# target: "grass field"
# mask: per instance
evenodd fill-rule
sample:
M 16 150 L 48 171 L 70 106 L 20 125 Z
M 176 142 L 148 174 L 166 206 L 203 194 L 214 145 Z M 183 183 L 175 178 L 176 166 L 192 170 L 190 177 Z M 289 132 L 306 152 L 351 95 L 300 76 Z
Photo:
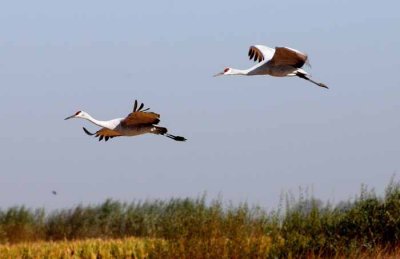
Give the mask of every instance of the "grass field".
M 149 258 L 149 251 L 153 251 L 157 245 L 159 247 L 165 243 L 161 240 L 141 238 L 126 238 L 128 239 L 112 240 L 93 239 L 78 241 L 39 242 L 29 243 L 23 243 L 11 245 L 0 245 L 0 257 L 3 258 L 100 258 Z
M 303 192 L 296 198 L 289 196 L 284 199 L 279 209 L 268 212 L 258 207 L 251 207 L 247 204 L 235 205 L 227 205 L 220 201 L 206 202 L 204 197 L 197 199 L 173 199 L 166 201 L 157 200 L 142 202 L 122 203 L 110 199 L 99 205 L 81 206 L 47 213 L 42 209 L 31 210 L 22 206 L 0 210 L 0 258 L 153 258 L 315 258 L 319 257 L 334 258 L 395 258 L 399 255 L 400 233 L 400 184 L 392 180 L 387 187 L 384 195 L 380 197 L 363 186 L 360 193 L 354 200 L 342 202 L 335 205 L 324 203 Z
M 128 238 L 124 239 L 109 240 L 93 239 L 74 241 L 42 242 L 24 243 L 10 245 L 0 245 L 0 254 L 1 258 L 235 258 L 264 257 L 268 256 L 268 251 L 271 246 L 271 241 L 268 237 L 262 240 L 248 240 L 245 247 L 240 247 L 233 243 L 228 239 L 212 240 L 204 241 L 206 240 L 192 240 L 188 242 L 181 240 L 168 241 L 160 239 L 136 238 Z
M 138 238 L 112 239 L 92 239 L 73 241 L 42 242 L 23 243 L 8 245 L 0 245 L 0 258 L 91 258 L 195 258 L 278 258 L 271 251 L 273 245 L 270 238 L 265 237 L 258 240 L 248 240 L 241 244 L 237 244 L 228 239 L 212 240 L 192 240 L 188 242 L 184 240 L 180 240 L 168 241 L 160 239 Z M 399 258 L 400 252 L 397 250 L 376 249 L 372 251 L 360 251 L 349 254 L 338 253 L 334 255 L 330 255 L 329 258 Z M 314 258 L 327 257 L 320 253 L 310 253 L 302 255 L 290 254 L 282 258 Z

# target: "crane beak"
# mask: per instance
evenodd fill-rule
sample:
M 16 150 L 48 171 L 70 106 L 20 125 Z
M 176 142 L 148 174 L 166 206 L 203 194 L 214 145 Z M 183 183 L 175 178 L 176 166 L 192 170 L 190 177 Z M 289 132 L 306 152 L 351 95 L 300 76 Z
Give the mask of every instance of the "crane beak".
M 71 115 L 73 116 L 70 116 L 64 119 L 65 120 L 67 120 L 75 117 L 75 115 Z
M 223 73 L 225 72 L 222 72 L 218 73 L 212 76 L 215 77 L 220 76 L 225 74 Z

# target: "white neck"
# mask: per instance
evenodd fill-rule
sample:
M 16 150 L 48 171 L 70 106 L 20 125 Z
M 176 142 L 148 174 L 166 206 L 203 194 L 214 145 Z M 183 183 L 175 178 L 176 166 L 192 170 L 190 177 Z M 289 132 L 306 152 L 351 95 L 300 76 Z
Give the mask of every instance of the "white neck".
M 107 128 L 112 130 L 113 129 L 116 127 L 114 120 L 106 121 L 102 121 L 94 119 L 91 115 L 87 114 L 87 118 L 83 118 L 91 122 L 96 125 L 97 125 L 101 127 Z
M 246 75 L 248 74 L 250 70 L 248 69 L 243 70 L 239 69 L 231 68 L 230 76 L 231 75 Z

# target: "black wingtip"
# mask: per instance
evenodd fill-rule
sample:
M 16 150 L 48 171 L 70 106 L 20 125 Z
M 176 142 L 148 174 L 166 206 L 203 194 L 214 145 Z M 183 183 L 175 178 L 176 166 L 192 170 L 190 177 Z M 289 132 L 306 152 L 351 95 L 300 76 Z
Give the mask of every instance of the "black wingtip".
M 151 108 L 148 108 L 144 109 L 144 103 L 141 103 L 136 100 L 135 99 L 133 110 L 133 112 L 137 112 L 141 111 L 144 112 L 149 110 Z
M 252 60 L 252 59 L 254 55 L 254 51 L 250 48 L 248 54 L 250 60 Z
M 84 127 L 83 128 L 84 131 L 87 135 L 92 136 L 96 134 L 92 133 L 89 131 Z
M 140 110 L 144 107 L 144 103 L 141 103 L 137 111 L 142 111 Z

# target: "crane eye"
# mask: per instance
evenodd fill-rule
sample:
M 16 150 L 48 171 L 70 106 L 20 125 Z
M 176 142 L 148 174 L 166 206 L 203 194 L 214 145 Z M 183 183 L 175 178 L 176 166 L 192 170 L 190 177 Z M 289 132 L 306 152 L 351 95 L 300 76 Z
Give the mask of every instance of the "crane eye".
M 224 70 L 224 74 L 225 73 L 229 71 L 229 68 L 225 68 Z
M 75 116 L 77 116 L 80 112 L 81 114 L 81 111 L 77 111 L 79 112 L 76 112 Z

